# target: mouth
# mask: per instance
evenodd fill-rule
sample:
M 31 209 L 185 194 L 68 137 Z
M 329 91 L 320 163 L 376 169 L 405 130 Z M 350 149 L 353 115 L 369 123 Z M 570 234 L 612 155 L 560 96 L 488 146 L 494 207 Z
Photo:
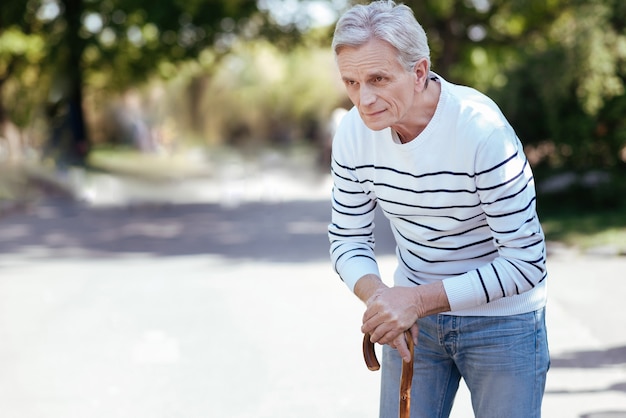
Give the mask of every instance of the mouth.
M 385 112 L 385 110 L 382 110 L 374 112 L 369 112 L 367 113 L 363 112 L 363 116 L 367 117 L 368 118 L 373 118 L 379 116 Z

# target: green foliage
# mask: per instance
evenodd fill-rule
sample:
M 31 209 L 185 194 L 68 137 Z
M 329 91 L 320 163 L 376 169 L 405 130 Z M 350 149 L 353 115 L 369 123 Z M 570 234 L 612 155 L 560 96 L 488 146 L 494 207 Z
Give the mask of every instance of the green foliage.
M 45 91 L 41 85 L 41 81 L 46 79 L 41 70 L 41 65 L 45 57 L 45 38 L 40 34 L 30 34 L 23 31 L 15 24 L 0 30 L 0 93 L 4 90 L 5 94 L 0 94 L 0 122 L 8 119 L 20 126 L 26 126 L 32 118 L 34 110 L 33 103 L 44 97 Z
M 204 83 L 194 83 L 201 88 L 200 97 L 195 103 L 204 120 L 198 131 L 209 143 L 288 143 L 304 139 L 315 140 L 315 135 L 321 135 L 332 110 L 340 104 L 345 95 L 339 84 L 334 59 L 328 48 L 295 47 L 290 54 L 285 54 L 274 45 L 264 40 L 237 44 L 229 55 L 223 59 L 211 73 L 207 73 L 200 68 L 192 69 L 173 84 L 185 85 L 189 79 L 204 78 Z M 192 104 L 179 95 L 173 102 L 178 112 L 190 114 Z M 318 132 L 307 132 L 310 128 Z
M 134 86 L 154 86 L 159 78 L 168 79 L 166 103 L 180 129 L 216 142 L 242 136 L 257 141 L 314 136 L 307 127 L 320 126 L 333 107 L 343 100 L 343 93 L 335 86 L 334 64 L 328 47 L 333 26 L 300 33 L 311 19 L 302 15 L 307 9 L 303 2 L 286 22 L 265 10 L 270 4 L 288 7 L 284 1 L 262 1 L 261 12 L 256 0 L 171 0 L 159 2 L 138 0 L 6 0 L 0 10 L 0 113 L 22 126 L 28 125 L 36 113 L 37 105 L 68 92 L 71 79 L 85 89 L 89 120 L 96 121 L 106 97 Z M 427 31 L 432 51 L 433 69 L 454 82 L 470 85 L 488 93 L 499 103 L 526 145 L 551 151 L 535 162 L 540 171 L 602 169 L 612 173 L 622 173 L 626 164 L 626 2 L 619 0 L 405 0 Z M 341 9 L 342 1 L 327 0 Z
M 173 0 L 158 2 L 141 0 L 6 0 L 0 13 L 0 122 L 9 121 L 23 126 L 32 120 L 38 107 L 45 109 L 52 125 L 55 119 L 66 117 L 67 121 L 65 130 L 70 132 L 61 155 L 66 154 L 72 162 L 83 163 L 89 148 L 88 133 L 83 107 L 85 103 L 84 90 L 99 89 L 110 92 L 121 91 L 135 84 L 146 82 L 158 69 L 162 75 L 174 75 L 176 63 L 195 59 L 208 48 L 225 54 L 233 40 L 242 33 L 252 37 L 259 32 L 251 18 L 259 16 L 255 0 L 206 0 L 184 1 Z M 36 88 L 29 88 L 33 80 L 37 81 Z
M 158 2 L 143 0 L 95 0 L 88 2 L 79 2 L 82 25 L 78 34 L 65 32 L 63 38 L 74 40 L 68 44 L 82 45 L 84 66 L 89 77 L 93 77 L 99 85 L 120 90 L 136 83 L 145 82 L 156 69 L 163 68 L 164 63 L 174 63 L 196 58 L 206 49 L 216 46 L 226 51 L 229 45 L 229 38 L 235 36 L 242 29 L 251 27 L 247 20 L 256 12 L 256 2 L 251 0 L 228 1 L 221 0 L 168 1 Z M 165 71 L 161 75 L 169 75 L 173 72 Z
M 549 2 L 541 1 L 492 2 L 488 12 L 488 34 L 483 41 L 465 42 L 459 58 L 450 70 L 451 76 L 487 92 L 499 103 L 525 143 L 534 145 L 551 142 L 557 155 L 551 155 L 542 162 L 553 168 L 580 171 L 595 169 L 614 170 L 624 166 L 624 117 L 622 101 L 625 93 L 626 71 L 626 31 L 623 2 L 608 0 L 585 0 L 571 1 L 553 0 Z
M 592 211 L 576 209 L 577 205 L 572 206 L 562 203 L 560 211 L 548 211 L 544 213 L 540 212 L 540 216 L 547 241 L 561 242 L 567 245 L 587 250 L 595 248 L 612 248 L 615 253 L 626 255 L 626 212 L 622 209 L 608 209 Z
M 30 34 L 24 33 L 18 26 L 14 25 L 2 31 L 0 38 L 0 63 L 2 66 L 0 73 L 6 75 L 8 64 L 13 57 L 21 56 L 26 61 L 33 64 L 37 63 L 43 58 L 44 44 L 44 38 L 39 34 Z

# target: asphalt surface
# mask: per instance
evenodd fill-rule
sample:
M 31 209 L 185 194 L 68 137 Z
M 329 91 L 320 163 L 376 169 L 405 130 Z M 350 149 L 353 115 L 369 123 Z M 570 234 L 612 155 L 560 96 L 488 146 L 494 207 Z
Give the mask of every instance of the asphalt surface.
M 142 184 L 102 174 L 67 184 L 77 199 L 59 195 L 49 196 L 0 220 L 0 418 L 105 418 L 308 417 L 375 418 L 378 410 L 378 373 L 367 371 L 360 354 L 362 306 L 330 270 L 325 232 L 329 214 L 328 183 L 324 177 L 283 179 L 277 172 L 245 181 L 240 178 L 218 185 L 201 179 L 163 184 Z M 543 417 L 574 418 L 626 418 L 626 258 L 588 257 L 553 246 L 549 256 L 550 297 L 547 315 L 552 362 L 543 408 Z M 382 218 L 378 220 L 377 251 L 385 278 L 393 268 L 393 243 Z M 473 417 L 468 392 L 462 387 L 453 411 L 454 418 Z

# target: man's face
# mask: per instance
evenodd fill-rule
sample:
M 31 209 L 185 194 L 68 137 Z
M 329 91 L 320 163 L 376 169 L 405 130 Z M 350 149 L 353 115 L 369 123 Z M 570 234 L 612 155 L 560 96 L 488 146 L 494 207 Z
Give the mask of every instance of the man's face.
M 401 65 L 397 57 L 397 50 L 386 42 L 374 39 L 358 48 L 345 47 L 340 50 L 337 56 L 338 68 L 350 99 L 357 108 L 366 126 L 373 130 L 380 130 L 402 124 L 411 118 L 409 111 L 413 103 L 417 78 L 415 73 L 409 72 Z

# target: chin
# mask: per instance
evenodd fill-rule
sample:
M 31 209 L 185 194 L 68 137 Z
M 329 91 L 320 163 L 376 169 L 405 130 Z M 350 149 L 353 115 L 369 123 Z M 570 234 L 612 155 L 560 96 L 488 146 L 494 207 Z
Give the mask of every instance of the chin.
M 380 131 L 385 129 L 391 126 L 389 122 L 388 121 L 378 120 L 374 120 L 361 117 L 365 125 L 370 129 L 376 131 Z

